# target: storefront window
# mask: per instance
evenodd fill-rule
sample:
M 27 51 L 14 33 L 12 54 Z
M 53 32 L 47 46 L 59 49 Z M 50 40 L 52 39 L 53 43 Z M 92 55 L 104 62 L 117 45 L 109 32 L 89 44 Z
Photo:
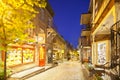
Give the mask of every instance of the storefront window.
M 106 43 L 98 43 L 98 64 L 105 64 L 106 62 Z
M 22 62 L 22 56 L 21 52 L 22 54 L 22 49 L 20 48 L 14 48 L 16 49 L 12 48 L 14 49 L 8 49 L 7 54 L 7 65 L 9 66 L 18 65 L 16 64 L 21 64 Z
M 13 66 L 22 64 L 32 62 L 34 61 L 34 48 L 32 47 L 33 48 L 28 48 L 31 46 L 24 46 L 26 47 L 22 46 L 12 46 L 8 48 L 7 51 L 7 66 Z M 0 51 L 0 58 L 1 60 L 1 56 L 2 56 Z M 3 57 L 4 57 L 4 56 L 3 55 Z
M 23 63 L 33 62 L 33 58 L 34 54 L 33 56 L 34 52 L 35 51 L 28 49 L 24 49 L 23 52 Z

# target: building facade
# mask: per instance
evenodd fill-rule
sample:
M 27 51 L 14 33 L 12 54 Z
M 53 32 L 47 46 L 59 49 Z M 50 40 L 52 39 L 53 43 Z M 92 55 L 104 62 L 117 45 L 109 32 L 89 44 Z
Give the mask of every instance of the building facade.
M 65 57 L 66 47 L 66 43 L 62 36 L 58 34 L 57 34 L 55 38 L 53 40 L 53 61 L 57 62 L 55 61 L 59 62 L 63 62 L 63 61 Z
M 80 59 L 82 63 L 87 62 L 91 62 L 91 57 L 92 59 L 91 55 L 92 57 L 91 52 L 91 47 L 90 34 L 90 30 L 82 30 L 80 39 L 79 40 L 80 56 Z
M 109 68 L 110 74 L 115 76 L 110 77 L 111 79 L 112 80 L 118 80 L 118 77 L 120 80 L 120 57 L 119 46 L 120 48 L 119 42 L 120 38 L 119 31 L 120 26 L 119 25 L 120 16 L 120 12 L 118 11 L 120 7 L 120 1 L 118 0 L 91 0 L 90 3 L 89 9 L 88 13 L 84 16 L 82 14 L 82 21 L 83 25 L 85 23 L 87 24 L 89 22 L 91 29 L 91 39 L 92 55 L 92 63 L 94 66 L 103 65 L 105 66 L 103 67 Z M 86 17 L 89 20 L 85 20 Z
M 35 8 L 38 12 L 35 18 L 32 20 L 35 26 L 35 28 L 26 30 L 26 33 L 28 33 L 28 39 L 25 39 L 27 40 L 22 44 L 20 44 L 16 42 L 16 43 L 9 44 L 9 46 L 7 50 L 7 67 L 11 68 L 13 71 L 13 73 L 23 70 L 31 68 L 37 66 L 44 66 L 46 65 L 48 60 L 47 55 L 47 41 L 48 37 L 46 36 L 49 34 L 47 34 L 51 28 L 53 28 L 52 24 L 53 22 L 53 16 L 54 14 L 52 9 L 48 2 L 47 1 L 47 6 L 45 8 L 35 7 Z M 0 54 L 0 59 L 4 61 L 5 55 L 4 56 L 5 53 L 1 51 Z M 27 41 L 29 39 L 30 40 L 32 41 Z

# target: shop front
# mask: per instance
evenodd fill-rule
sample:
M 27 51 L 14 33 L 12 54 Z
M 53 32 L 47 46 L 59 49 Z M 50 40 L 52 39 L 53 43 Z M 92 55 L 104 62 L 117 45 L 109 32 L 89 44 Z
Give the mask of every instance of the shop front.
M 103 65 L 107 63 L 107 62 L 111 62 L 109 61 L 110 59 L 110 54 L 111 56 L 110 51 L 110 46 L 109 48 L 110 44 L 110 40 L 107 40 L 103 41 L 97 42 L 97 54 L 95 55 L 99 55 L 97 57 L 97 65 Z
M 34 46 L 28 45 L 10 45 L 7 50 L 7 66 L 10 67 L 14 67 L 20 65 L 21 66 L 27 64 L 34 63 L 35 59 L 35 50 Z M 4 58 L 4 56 L 1 57 Z
M 105 15 L 103 19 L 102 18 L 100 22 L 98 19 L 98 23 L 99 23 L 96 28 L 97 29 L 93 29 L 95 26 L 93 26 L 92 30 L 92 60 L 93 64 L 102 65 L 108 62 L 110 62 L 111 58 L 110 60 L 111 54 L 111 48 L 110 44 L 111 46 L 111 40 L 110 42 L 111 35 L 110 30 L 112 25 L 114 24 L 115 20 L 115 7 L 112 7 L 111 10 L 108 11 L 106 15 Z M 110 66 L 110 63 L 109 64 Z
M 110 40 L 109 39 L 107 40 L 103 40 L 97 41 L 92 44 L 92 63 L 97 66 L 107 64 L 105 63 L 110 62 L 110 55 L 111 57 L 110 48 Z M 106 65 L 104 66 L 108 66 L 110 65 Z

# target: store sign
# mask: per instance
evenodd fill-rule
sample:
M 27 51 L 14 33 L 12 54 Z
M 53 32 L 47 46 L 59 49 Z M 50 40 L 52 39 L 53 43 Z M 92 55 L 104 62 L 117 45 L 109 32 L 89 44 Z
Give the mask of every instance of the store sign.
M 101 65 L 106 63 L 106 43 L 98 43 L 98 64 L 100 64 Z

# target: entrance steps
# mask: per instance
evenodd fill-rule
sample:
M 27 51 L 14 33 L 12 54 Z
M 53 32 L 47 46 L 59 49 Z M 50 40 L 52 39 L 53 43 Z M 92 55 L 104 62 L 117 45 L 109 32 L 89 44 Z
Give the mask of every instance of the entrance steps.
M 11 77 L 7 79 L 10 80 L 24 80 L 35 75 L 45 71 L 53 67 L 52 65 L 46 65 L 48 66 L 40 67 L 33 67 L 33 68 L 22 71 L 15 73 L 10 76 Z

